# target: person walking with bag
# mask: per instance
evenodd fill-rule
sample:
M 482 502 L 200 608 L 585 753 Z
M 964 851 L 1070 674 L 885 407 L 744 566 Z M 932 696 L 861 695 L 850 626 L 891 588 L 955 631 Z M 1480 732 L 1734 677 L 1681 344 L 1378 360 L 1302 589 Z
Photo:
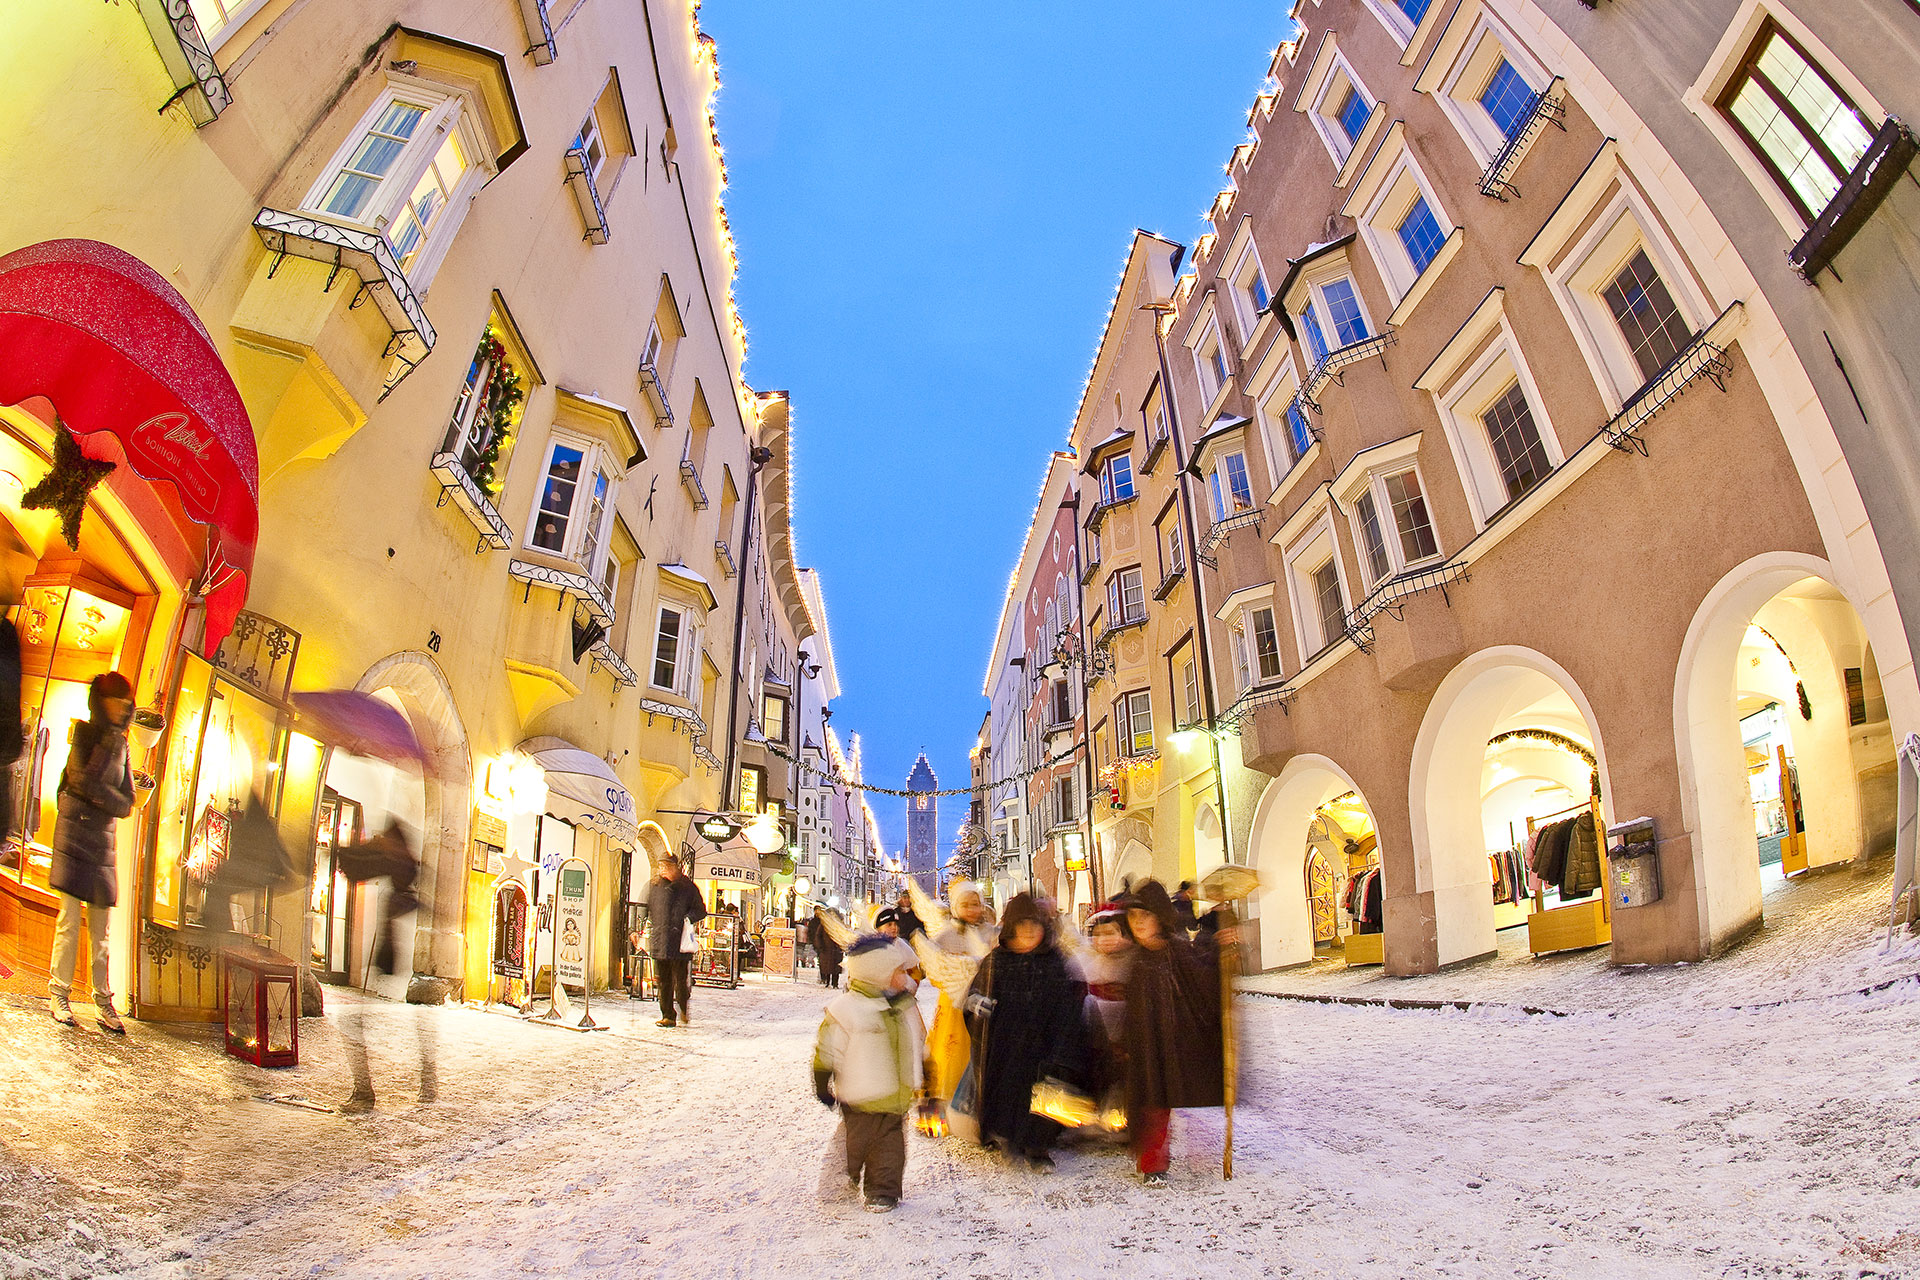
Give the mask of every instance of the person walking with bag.
M 694 928 L 709 914 L 698 890 L 684 874 L 677 859 L 669 854 L 659 860 L 654 878 L 649 882 L 645 902 L 645 921 L 648 937 L 648 953 L 653 961 L 661 1016 L 657 1027 L 690 1026 L 688 1002 L 691 984 L 691 963 L 698 946 Z
M 133 812 L 134 796 L 126 733 L 133 709 L 133 689 L 125 676 L 111 670 L 92 679 L 88 691 L 89 720 L 72 722 L 69 754 L 58 784 L 50 886 L 60 894 L 49 984 L 51 1017 L 62 1025 L 75 1026 L 69 1001 L 83 924 L 89 939 L 90 977 L 100 1026 L 109 1033 L 125 1034 L 125 1028 L 114 1007 L 109 974 L 108 922 L 110 910 L 117 902 L 115 847 L 117 821 Z
M 964 1008 L 973 1048 L 977 1114 L 982 1145 L 996 1145 L 1025 1159 L 1036 1172 L 1049 1172 L 1054 1166 L 1049 1151 L 1060 1130 L 1060 1123 L 1033 1111 L 1035 1086 L 1049 1079 L 1080 1086 L 1085 1074 L 1084 984 L 1074 977 L 1057 946 L 1050 917 L 1032 896 L 1022 893 L 1011 900 L 1002 918 L 999 945 L 987 956 L 973 982 Z

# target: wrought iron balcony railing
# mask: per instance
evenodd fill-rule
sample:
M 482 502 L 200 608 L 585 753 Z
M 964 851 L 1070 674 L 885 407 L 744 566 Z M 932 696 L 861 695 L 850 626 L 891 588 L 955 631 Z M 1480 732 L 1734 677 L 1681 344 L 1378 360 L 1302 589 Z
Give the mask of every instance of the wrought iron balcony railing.
M 1098 502 L 1091 508 L 1085 522 L 1085 526 L 1088 530 L 1097 532 L 1111 511 L 1132 504 L 1138 500 L 1138 493 L 1134 492 L 1122 497 Z
M 1430 590 L 1439 590 L 1445 595 L 1447 586 L 1468 580 L 1467 564 L 1457 561 L 1448 562 L 1413 570 L 1383 581 L 1349 613 L 1345 635 L 1363 650 L 1370 650 L 1374 640 L 1372 621 L 1383 612 L 1397 619 L 1401 617 L 1405 602 L 1414 596 Z
M 1186 565 L 1178 565 L 1169 570 L 1163 577 L 1153 593 L 1153 598 L 1157 601 L 1163 601 L 1167 599 L 1186 575 Z
M 700 478 L 698 466 L 690 459 L 682 458 L 679 469 L 683 484 L 687 489 L 695 510 L 703 511 L 708 508 L 709 502 Z
M 660 428 L 671 428 L 675 423 L 663 378 L 652 359 L 642 359 L 639 366 L 639 372 L 645 392 L 654 405 L 656 426 Z
M 1214 522 L 1202 541 L 1201 550 L 1203 557 L 1212 555 L 1215 549 L 1235 531 L 1246 527 L 1256 527 L 1260 524 L 1264 511 L 1262 507 L 1254 506 L 1245 508 Z
M 583 238 L 596 245 L 609 243 L 610 233 L 602 201 L 590 166 L 584 151 L 576 147 L 565 152 L 564 159 L 566 180 L 575 195 L 585 226 Z
M 715 556 L 724 576 L 730 578 L 737 574 L 737 566 L 731 549 L 725 541 L 717 539 L 714 543 Z
M 286 257 L 293 256 L 315 261 L 331 267 L 324 288 L 329 292 L 342 270 L 351 272 L 359 285 L 348 308 L 355 309 L 371 298 L 392 334 L 381 358 L 397 359 L 405 369 L 390 379 L 382 393 L 382 399 L 433 349 L 438 337 L 384 234 L 338 224 L 310 214 L 262 208 L 252 223 L 265 247 L 275 255 L 267 271 L 270 280 Z
M 1811 283 L 1824 270 L 1879 207 L 1920 150 L 1920 143 L 1897 117 L 1888 116 L 1839 191 L 1788 254 L 1790 265 Z
M 1384 351 L 1397 342 L 1395 331 L 1389 329 L 1379 334 L 1371 335 L 1327 353 L 1315 365 L 1299 392 L 1298 401 L 1317 414 L 1323 413 L 1319 400 L 1320 394 L 1330 382 L 1344 385 L 1344 370 L 1359 361 L 1376 356 L 1382 357 L 1384 369 Z
M 1500 150 L 1483 173 L 1479 189 L 1483 195 L 1505 201 L 1509 194 L 1516 196 L 1520 194 L 1511 180 L 1532 143 L 1549 124 L 1565 131 L 1564 80 L 1556 76 L 1542 91 L 1535 95 L 1526 113 L 1516 121 Z
M 1732 368 L 1725 355 L 1731 332 L 1737 327 L 1744 305 L 1736 300 L 1626 402 L 1620 411 L 1601 429 L 1606 442 L 1615 448 L 1647 454 L 1647 443 L 1638 433 L 1645 424 L 1702 377 L 1709 380 L 1724 393 L 1725 381 Z
M 506 549 L 512 545 L 512 531 L 491 500 L 481 489 L 457 454 L 449 450 L 434 454 L 429 467 L 442 484 L 442 492 L 436 506 L 442 506 L 450 500 L 466 515 L 480 535 L 475 554 L 491 549 Z
M 519 6 L 530 44 L 526 52 L 537 66 L 549 65 L 557 59 L 557 46 L 550 18 L 548 0 L 519 0 Z
M 139 0 L 136 7 L 144 20 L 164 66 L 177 92 L 167 102 L 180 102 L 197 129 L 211 123 L 233 103 L 232 94 L 191 5 L 184 0 Z

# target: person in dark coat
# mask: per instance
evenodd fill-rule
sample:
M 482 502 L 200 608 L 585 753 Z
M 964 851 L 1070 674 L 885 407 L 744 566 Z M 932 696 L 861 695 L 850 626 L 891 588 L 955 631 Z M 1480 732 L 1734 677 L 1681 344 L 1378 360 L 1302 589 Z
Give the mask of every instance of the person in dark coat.
M 832 934 L 820 909 L 816 907 L 807 927 L 807 940 L 815 951 L 821 983 L 831 988 L 839 987 L 844 950 Z
M 1136 946 L 1127 984 L 1124 1029 L 1127 1110 L 1130 1138 L 1139 1171 L 1149 1186 L 1164 1184 L 1169 1161 L 1170 1112 L 1175 1109 L 1224 1106 L 1223 1033 L 1219 969 L 1212 945 L 1189 942 L 1181 930 L 1173 902 L 1157 880 L 1138 885 L 1126 915 Z M 1233 941 L 1230 928 L 1208 936 Z
M 1054 1166 L 1049 1151 L 1062 1126 L 1031 1110 L 1033 1086 L 1049 1076 L 1077 1087 L 1085 1084 L 1086 1044 L 1082 1010 L 1086 986 L 1072 974 L 1057 945 L 1050 917 L 1031 895 L 1022 893 L 1010 901 L 1002 918 L 999 943 L 977 971 L 966 1001 L 966 1025 L 971 1036 L 981 1144 L 998 1145 L 1025 1158 L 1036 1171 L 1047 1172 Z
M 401 923 L 421 909 L 422 902 L 416 889 L 421 862 L 401 820 L 390 817 L 386 828 L 374 837 L 339 849 L 335 856 L 340 873 L 351 883 L 362 884 L 385 879 L 387 883 L 370 959 L 369 985 L 374 974 L 412 974 L 411 957 L 402 962 L 397 932 Z M 363 1114 L 374 1109 L 375 1099 L 366 1047 L 365 1002 L 353 1004 L 341 1022 L 354 1080 L 353 1094 L 338 1108 L 344 1114 Z M 424 1104 L 437 1100 L 437 1062 L 432 1017 L 414 1015 L 420 1062 L 419 1100 Z
M 124 1026 L 115 1010 L 110 985 L 107 929 L 110 909 L 117 903 L 115 840 L 117 821 L 133 812 L 135 794 L 130 768 L 126 733 L 133 709 L 133 690 L 125 675 L 109 671 L 93 678 L 88 691 L 90 719 L 72 722 L 69 754 L 58 785 L 50 885 L 60 895 L 49 983 L 51 1016 L 64 1025 L 73 1026 L 70 998 L 84 911 L 90 950 L 91 982 L 102 1029 L 124 1035 Z
M 1172 896 L 1171 900 L 1177 923 L 1181 930 L 1190 935 L 1197 929 L 1198 923 L 1193 882 L 1189 881 L 1182 881 Z
M 903 889 L 900 893 L 893 909 L 898 927 L 898 937 L 911 943 L 915 934 L 925 932 L 925 925 L 913 909 L 910 892 Z
M 670 855 L 660 858 L 655 877 L 648 883 L 643 915 L 648 934 L 648 952 L 654 963 L 661 1018 L 655 1024 L 660 1027 L 689 1026 L 688 998 L 690 994 L 692 953 L 681 949 L 686 923 L 699 924 L 708 914 L 699 890 L 684 874 L 677 860 Z

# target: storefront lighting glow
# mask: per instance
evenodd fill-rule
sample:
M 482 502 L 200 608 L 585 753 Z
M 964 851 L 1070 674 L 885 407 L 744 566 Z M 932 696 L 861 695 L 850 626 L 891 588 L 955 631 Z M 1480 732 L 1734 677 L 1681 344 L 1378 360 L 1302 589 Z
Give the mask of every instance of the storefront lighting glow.
M 761 813 L 742 833 L 756 851 L 763 854 L 778 852 L 786 846 L 786 835 L 775 815 L 771 813 Z

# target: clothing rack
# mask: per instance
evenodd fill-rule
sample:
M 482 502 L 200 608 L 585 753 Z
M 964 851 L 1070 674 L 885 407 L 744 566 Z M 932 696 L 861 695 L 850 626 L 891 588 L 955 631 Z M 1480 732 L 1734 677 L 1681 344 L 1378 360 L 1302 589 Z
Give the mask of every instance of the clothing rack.
M 1609 881 L 1606 834 L 1599 794 L 1593 794 L 1586 803 L 1526 820 L 1529 844 L 1540 825 L 1586 811 L 1591 813 L 1599 859 L 1601 884 L 1591 899 L 1547 909 L 1544 902 L 1544 888 L 1537 884 L 1534 890 L 1534 910 L 1527 918 L 1530 953 L 1537 955 L 1566 950 L 1581 949 L 1611 944 L 1611 922 L 1607 888 Z

